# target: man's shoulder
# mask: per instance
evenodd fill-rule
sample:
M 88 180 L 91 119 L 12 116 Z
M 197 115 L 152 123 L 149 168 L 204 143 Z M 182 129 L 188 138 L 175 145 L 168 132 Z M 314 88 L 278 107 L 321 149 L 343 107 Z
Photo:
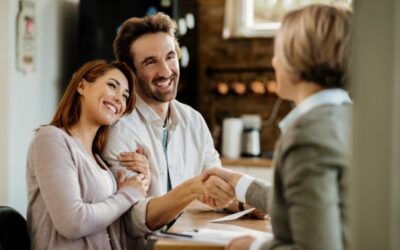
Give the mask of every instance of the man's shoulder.
M 136 109 L 135 108 L 132 112 L 123 116 L 115 123 L 109 128 L 112 130 L 128 130 L 134 128 L 132 127 L 137 127 L 140 123 L 140 118 Z

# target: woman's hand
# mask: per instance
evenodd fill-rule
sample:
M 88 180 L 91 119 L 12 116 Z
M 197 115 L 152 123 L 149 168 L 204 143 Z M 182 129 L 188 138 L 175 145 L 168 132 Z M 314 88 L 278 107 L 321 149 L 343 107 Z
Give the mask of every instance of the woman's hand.
M 125 167 L 129 170 L 133 171 L 139 174 L 143 174 L 148 181 L 147 182 L 146 191 L 148 190 L 150 183 L 151 178 L 150 173 L 150 169 L 148 160 L 144 153 L 143 149 L 139 147 L 135 152 L 124 152 L 119 155 L 119 161 L 120 165 Z
M 236 238 L 231 241 L 230 242 L 225 248 L 227 250 L 246 250 L 250 249 L 250 247 L 255 238 L 251 236 L 242 236 L 237 238 Z
M 251 219 L 269 219 L 269 216 L 259 209 L 256 208 L 251 212 L 246 215 L 248 217 Z M 244 210 L 246 210 L 250 208 L 252 208 L 253 207 L 245 203 L 243 206 Z
M 143 174 L 139 174 L 128 179 L 127 180 L 123 171 L 119 171 L 117 180 L 118 190 L 125 186 L 135 188 L 138 192 L 144 196 L 146 196 L 147 191 L 148 187 L 148 180 Z

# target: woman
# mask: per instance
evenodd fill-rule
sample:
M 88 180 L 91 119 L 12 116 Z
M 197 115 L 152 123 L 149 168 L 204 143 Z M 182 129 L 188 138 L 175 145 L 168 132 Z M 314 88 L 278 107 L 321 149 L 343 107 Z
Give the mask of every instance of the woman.
M 349 62 L 350 38 L 350 21 L 351 15 L 348 10 L 322 5 L 312 5 L 288 13 L 284 18 L 275 42 L 275 53 L 272 63 L 275 70 L 278 87 L 277 92 L 280 97 L 294 102 L 296 106 L 280 124 L 281 136 L 276 146 L 274 158 L 275 165 L 274 186 L 242 174 L 220 169 L 212 169 L 205 174 L 204 179 L 209 175 L 216 174 L 232 185 L 239 200 L 262 210 L 270 215 L 274 236 L 272 240 L 257 240 L 249 236 L 234 239 L 226 249 L 287 249 L 340 250 L 346 248 L 346 223 L 345 180 L 349 166 L 347 161 L 349 149 L 348 116 L 351 101 L 345 89 Z
M 28 226 L 33 249 L 126 249 L 126 237 L 123 221 L 120 217 L 126 211 L 137 201 L 144 198 L 146 188 L 148 184 L 147 178 L 141 174 L 126 180 L 124 174 L 120 174 L 117 184 L 109 169 L 99 156 L 108 134 L 108 127 L 115 122 L 124 114 L 133 111 L 135 102 L 133 74 L 125 64 L 120 62 L 107 63 L 99 59 L 85 64 L 74 74 L 60 102 L 55 115 L 49 125 L 41 127 L 37 132 L 29 148 L 27 163 L 28 208 L 27 217 Z M 149 168 L 147 161 L 144 166 Z

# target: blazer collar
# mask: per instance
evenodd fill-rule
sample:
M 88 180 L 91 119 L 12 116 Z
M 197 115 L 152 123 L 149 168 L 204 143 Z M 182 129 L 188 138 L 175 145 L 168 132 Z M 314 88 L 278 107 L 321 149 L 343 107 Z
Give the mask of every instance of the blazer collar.
M 304 100 L 291 111 L 279 124 L 282 133 L 286 132 L 288 127 L 292 124 L 303 115 L 315 108 L 324 105 L 336 105 L 351 104 L 352 102 L 348 94 L 345 90 L 337 88 L 332 89 L 327 89 L 319 91 L 308 97 Z

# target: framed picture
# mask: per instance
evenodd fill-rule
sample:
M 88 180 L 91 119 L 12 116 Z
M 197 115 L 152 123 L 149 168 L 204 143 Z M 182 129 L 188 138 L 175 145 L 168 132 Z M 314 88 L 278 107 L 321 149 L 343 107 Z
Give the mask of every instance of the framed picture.
M 17 28 L 16 37 L 17 44 L 16 49 L 16 57 L 17 69 L 21 72 L 27 74 L 31 73 L 35 70 L 36 62 L 36 51 L 37 29 L 36 19 L 35 4 L 36 6 L 35 0 L 19 0 L 19 12 L 17 17 L 16 30 Z
M 225 0 L 225 10 L 224 21 L 223 38 L 256 37 L 273 37 L 280 26 L 280 22 L 285 13 L 291 10 L 307 5 L 320 3 L 324 4 L 339 5 L 351 7 L 353 0 Z

